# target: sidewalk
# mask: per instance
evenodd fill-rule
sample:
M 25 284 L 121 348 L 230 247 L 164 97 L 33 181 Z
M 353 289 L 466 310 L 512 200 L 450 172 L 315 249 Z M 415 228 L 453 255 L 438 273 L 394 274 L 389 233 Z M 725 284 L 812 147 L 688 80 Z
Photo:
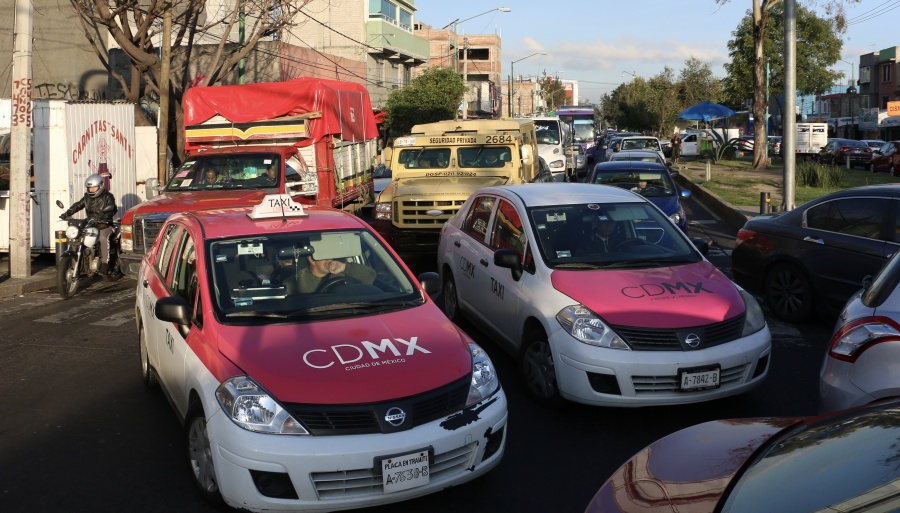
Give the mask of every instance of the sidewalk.
M 32 254 L 31 265 L 31 275 L 24 278 L 10 278 L 10 253 L 0 253 L 0 298 L 7 298 L 19 296 L 27 293 L 50 289 L 56 286 L 55 254 Z

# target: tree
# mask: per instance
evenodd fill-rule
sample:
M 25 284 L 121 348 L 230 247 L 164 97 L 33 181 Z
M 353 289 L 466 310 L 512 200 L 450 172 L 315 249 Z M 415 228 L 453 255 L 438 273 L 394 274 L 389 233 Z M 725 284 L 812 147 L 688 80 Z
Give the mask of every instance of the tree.
M 169 112 L 176 122 L 168 125 L 175 128 L 181 118 L 181 99 L 189 86 L 204 86 L 218 83 L 235 70 L 241 61 L 251 53 L 262 37 L 291 26 L 292 20 L 309 0 L 245 0 L 215 5 L 216 12 L 210 14 L 206 0 L 71 0 L 87 39 L 95 51 L 101 63 L 121 86 L 126 100 L 137 105 L 146 94 L 159 94 L 161 80 L 169 80 L 170 104 L 175 107 Z M 159 45 L 162 39 L 162 19 L 167 10 L 171 10 L 173 31 L 170 52 L 171 73 L 167 78 L 162 76 Z M 108 33 L 129 60 L 129 72 L 123 73 L 115 68 L 111 53 L 99 41 L 105 38 L 103 31 Z M 219 34 L 213 45 L 204 45 L 204 51 L 200 52 L 200 37 L 210 38 L 212 34 Z M 234 42 L 241 27 L 245 27 L 243 42 Z M 183 146 L 179 139 L 178 154 L 182 154 Z
M 765 95 L 765 72 L 767 32 L 770 16 L 775 8 L 783 9 L 783 0 L 752 0 L 751 22 L 752 44 L 752 51 L 742 56 L 750 59 L 752 74 L 752 92 L 753 104 L 752 108 L 754 119 L 759 120 L 764 118 L 767 102 Z M 762 169 L 768 166 L 769 162 L 767 151 L 766 130 L 754 130 L 754 169 Z M 845 28 L 845 18 L 843 8 L 844 1 L 858 2 L 860 0 L 825 0 L 827 14 L 833 15 L 832 25 L 836 33 L 842 33 Z M 714 0 L 719 4 L 727 3 L 731 0 Z M 798 33 L 800 25 L 798 20 Z
M 567 99 L 565 88 L 558 77 L 554 77 L 549 75 L 544 75 L 544 77 L 539 81 L 541 96 L 546 99 L 547 110 L 550 111 L 562 105 L 566 105 Z
M 446 120 L 455 118 L 465 91 L 465 87 L 461 78 L 454 70 L 447 68 L 428 68 L 420 75 L 412 80 L 406 87 L 392 92 L 388 98 L 385 109 L 387 128 L 392 135 L 408 133 L 412 127 L 417 124 Z

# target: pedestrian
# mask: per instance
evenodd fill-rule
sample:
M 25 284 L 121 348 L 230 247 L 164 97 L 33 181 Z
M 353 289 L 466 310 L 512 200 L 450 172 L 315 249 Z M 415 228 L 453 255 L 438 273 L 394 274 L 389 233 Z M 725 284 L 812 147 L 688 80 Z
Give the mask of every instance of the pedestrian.
M 682 141 L 679 135 L 675 133 L 670 141 L 671 151 L 672 149 L 673 164 L 679 164 L 679 161 L 681 153 L 681 147 Z

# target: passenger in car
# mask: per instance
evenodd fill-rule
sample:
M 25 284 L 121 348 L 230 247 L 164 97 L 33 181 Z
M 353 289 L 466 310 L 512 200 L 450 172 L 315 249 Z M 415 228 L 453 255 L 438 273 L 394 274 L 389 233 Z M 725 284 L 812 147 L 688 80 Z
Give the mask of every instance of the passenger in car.
M 589 218 L 590 226 L 586 237 L 582 237 L 576 247 L 575 256 L 582 256 L 590 254 L 609 253 L 613 251 L 624 239 L 615 221 L 605 213 L 591 214 L 584 217 Z
M 319 291 L 322 286 L 333 279 L 344 278 L 369 285 L 373 284 L 376 277 L 376 271 L 365 265 L 337 260 L 329 259 L 316 260 L 312 256 L 308 256 L 309 268 L 300 270 L 297 274 L 297 290 L 302 293 L 309 293 Z

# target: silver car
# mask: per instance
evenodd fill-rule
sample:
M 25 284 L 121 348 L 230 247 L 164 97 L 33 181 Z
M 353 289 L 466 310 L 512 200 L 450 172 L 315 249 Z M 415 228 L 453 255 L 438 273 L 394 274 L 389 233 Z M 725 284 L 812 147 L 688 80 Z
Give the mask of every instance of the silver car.
M 849 299 L 838 319 L 820 372 L 819 399 L 819 412 L 824 413 L 867 404 L 880 399 L 900 395 L 900 286 L 900 252 L 897 252 L 867 285 Z

